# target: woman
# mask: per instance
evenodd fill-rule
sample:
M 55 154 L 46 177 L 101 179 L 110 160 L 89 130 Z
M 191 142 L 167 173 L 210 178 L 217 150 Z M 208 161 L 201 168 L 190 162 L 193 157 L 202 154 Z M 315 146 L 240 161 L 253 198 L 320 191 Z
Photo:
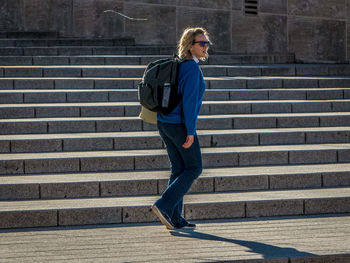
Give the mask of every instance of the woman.
M 158 114 L 158 128 L 160 135 L 166 146 L 171 166 L 171 173 L 168 186 L 160 198 L 152 207 L 153 211 L 168 229 L 181 228 L 194 228 L 195 224 L 189 223 L 186 219 L 182 217 L 183 197 L 188 191 L 194 181 L 202 173 L 202 161 L 200 147 L 196 131 L 196 123 L 202 102 L 202 98 L 206 87 L 203 75 L 198 65 L 199 60 L 205 60 L 208 56 L 207 52 L 210 44 L 208 34 L 204 28 L 187 28 L 183 33 L 178 46 L 178 54 L 181 59 L 187 59 L 180 66 L 178 74 L 178 87 L 179 91 L 182 95 L 182 100 L 176 108 L 168 115 Z

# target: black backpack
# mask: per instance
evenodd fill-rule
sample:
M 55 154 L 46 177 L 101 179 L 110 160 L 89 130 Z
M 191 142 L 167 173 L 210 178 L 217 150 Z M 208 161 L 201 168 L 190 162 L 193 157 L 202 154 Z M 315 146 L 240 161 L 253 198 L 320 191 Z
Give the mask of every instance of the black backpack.
M 178 71 L 180 64 L 187 60 L 182 60 L 176 55 L 171 58 L 162 59 L 149 63 L 144 73 L 142 80 L 138 85 L 138 95 L 140 104 L 146 108 L 152 111 L 164 114 L 168 114 L 177 106 L 181 99 L 182 95 L 178 93 Z

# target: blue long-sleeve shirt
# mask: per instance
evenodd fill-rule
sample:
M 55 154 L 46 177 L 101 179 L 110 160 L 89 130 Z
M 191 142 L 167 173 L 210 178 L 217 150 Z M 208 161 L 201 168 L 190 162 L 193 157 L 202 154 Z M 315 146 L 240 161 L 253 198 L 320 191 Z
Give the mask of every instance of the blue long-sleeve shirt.
M 171 123 L 184 123 L 187 130 L 187 135 L 194 135 L 196 132 L 196 125 L 198 117 L 199 112 L 202 104 L 202 100 L 206 87 L 202 72 L 195 60 L 191 60 L 180 64 L 178 75 L 178 92 L 182 94 L 182 100 L 172 112 L 166 115 L 162 114 L 158 114 L 157 118 L 160 122 Z

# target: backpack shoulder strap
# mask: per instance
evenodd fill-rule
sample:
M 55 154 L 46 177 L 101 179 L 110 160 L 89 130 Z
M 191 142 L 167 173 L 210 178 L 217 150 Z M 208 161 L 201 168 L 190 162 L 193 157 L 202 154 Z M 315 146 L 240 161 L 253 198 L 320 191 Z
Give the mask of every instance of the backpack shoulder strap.
M 183 58 L 183 59 L 176 54 L 173 54 L 173 59 L 178 61 L 180 64 L 184 62 L 186 62 L 192 60 L 192 59 Z

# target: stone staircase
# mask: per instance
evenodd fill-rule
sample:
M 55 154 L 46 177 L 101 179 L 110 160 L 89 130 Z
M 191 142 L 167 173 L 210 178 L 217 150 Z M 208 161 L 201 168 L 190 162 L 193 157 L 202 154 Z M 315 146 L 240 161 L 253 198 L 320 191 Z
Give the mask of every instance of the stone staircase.
M 131 223 L 145 223 L 158 221 L 150 207 L 166 187 L 169 166 L 165 150 L 154 125 L 143 123 L 137 116 L 139 112 L 136 87 L 148 62 L 173 53 L 173 47 L 157 47 L 135 46 L 131 40 L 54 40 L 2 39 L 0 43 L 0 218 L 0 229 L 18 228 Z M 350 213 L 350 64 L 293 64 L 293 55 L 227 55 L 214 53 L 202 67 L 208 85 L 198 124 L 198 130 L 203 154 L 204 172 L 194 184 L 185 200 L 184 214 L 189 220 L 221 219 Z

